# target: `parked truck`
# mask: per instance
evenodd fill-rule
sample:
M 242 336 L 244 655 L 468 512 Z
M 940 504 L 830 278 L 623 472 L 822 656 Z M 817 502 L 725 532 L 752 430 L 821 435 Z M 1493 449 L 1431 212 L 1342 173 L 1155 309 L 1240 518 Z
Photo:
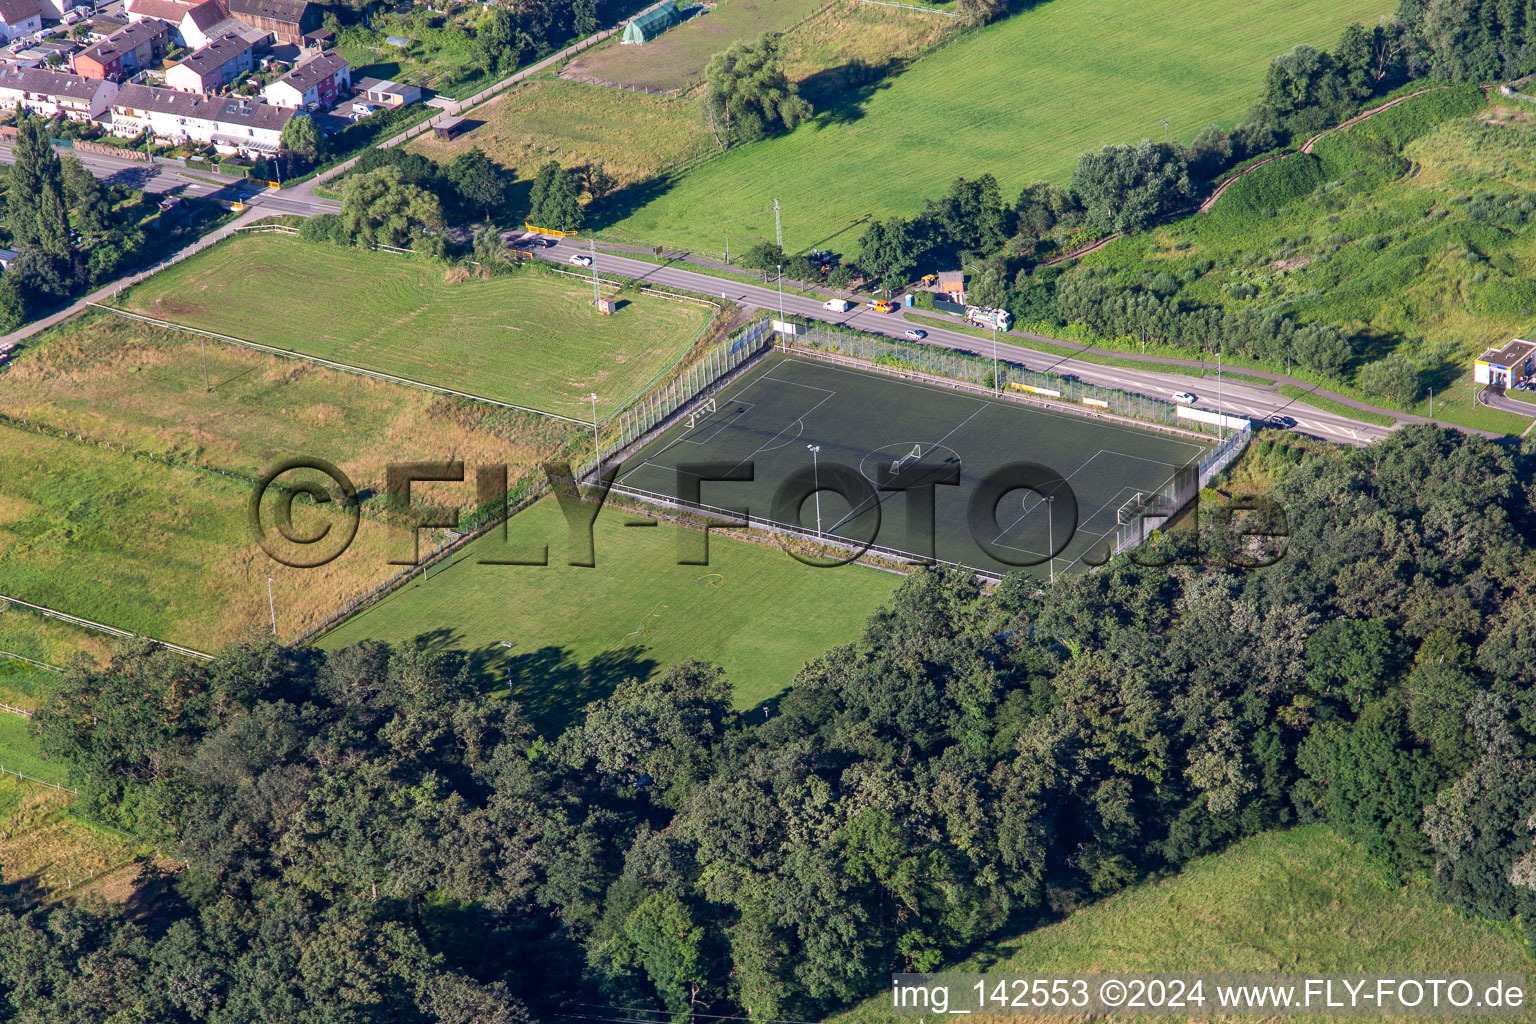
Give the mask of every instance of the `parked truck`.
M 835 312 L 846 312 L 853 307 L 852 301 L 841 299 L 832 299 L 823 304 L 824 309 Z
M 966 306 L 966 321 L 979 326 L 1006 331 L 1011 327 L 1011 316 L 1006 309 L 973 306 Z

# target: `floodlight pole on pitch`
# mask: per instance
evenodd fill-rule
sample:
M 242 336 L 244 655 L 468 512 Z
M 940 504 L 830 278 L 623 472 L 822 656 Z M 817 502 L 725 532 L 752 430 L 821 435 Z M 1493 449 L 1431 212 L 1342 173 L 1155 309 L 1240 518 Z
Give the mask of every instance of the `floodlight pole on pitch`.
M 275 599 L 273 595 L 273 578 L 269 576 L 268 580 L 269 600 L 269 609 L 274 637 L 275 639 L 278 635 L 277 625 L 275 617 Z
M 817 457 L 821 449 L 819 445 L 809 444 L 806 446 L 813 456 L 813 485 L 815 492 L 817 527 L 818 538 L 822 537 L 822 526 L 819 496 L 819 471 Z
M 1046 496 L 1048 511 L 1048 541 L 1049 573 L 1050 583 L 1054 585 L 1054 512 L 1053 505 L 1055 497 L 1054 493 Z
M 775 215 L 776 233 L 776 244 L 782 253 L 782 235 L 780 213 L 780 205 L 778 200 L 775 198 L 773 202 Z

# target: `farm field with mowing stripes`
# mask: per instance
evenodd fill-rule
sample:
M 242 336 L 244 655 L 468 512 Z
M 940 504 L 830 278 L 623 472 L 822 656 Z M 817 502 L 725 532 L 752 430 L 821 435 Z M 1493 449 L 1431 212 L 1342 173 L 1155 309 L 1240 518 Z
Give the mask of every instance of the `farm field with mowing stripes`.
M 1015 937 L 999 937 L 988 953 L 946 969 L 1044 976 L 1097 972 L 1160 973 L 1247 972 L 1353 974 L 1390 964 L 1394 977 L 1443 977 L 1476 973 L 1527 973 L 1531 966 L 1513 929 L 1471 917 L 1436 898 L 1426 880 L 1415 878 L 1402 885 L 1385 883 L 1381 870 L 1360 847 L 1320 824 L 1284 831 L 1264 833 L 1194 861 L 1173 877 L 1137 885 L 1072 913 L 1068 918 Z M 889 992 L 829 1019 L 829 1024 L 884 1024 L 892 1019 Z M 1006 1019 L 1024 1024 L 1045 1024 L 1063 1017 L 1014 1013 Z M 1509 1021 L 1509 1016 L 1456 1016 L 1457 1021 Z M 1149 1020 L 1116 1015 L 1099 1020 Z
M 279 234 L 243 234 L 157 274 L 123 296 L 124 308 L 161 319 L 577 419 L 591 417 L 590 393 L 597 392 L 601 416 L 615 411 L 692 342 L 711 317 L 706 306 L 645 296 L 624 296 L 615 316 L 601 316 L 593 307 L 591 281 L 531 269 L 480 279 L 421 257 L 315 243 Z
M 328 650 L 374 638 L 398 645 L 420 642 L 465 651 L 487 689 L 506 688 L 511 671 L 512 692 L 542 727 L 557 726 L 588 701 L 602 697 L 627 676 L 645 677 L 693 657 L 722 666 L 735 688 L 737 707 L 748 708 L 784 690 L 805 662 L 858 636 L 867 617 L 891 594 L 901 577 L 856 565 L 825 569 L 804 565 L 777 548 L 733 539 L 719 532 L 710 536 L 708 565 L 677 565 L 680 532 L 693 542 L 702 534 L 665 523 L 641 528 L 624 525 L 638 517 L 610 506 L 600 512 L 593 529 L 594 568 L 570 567 L 566 524 L 554 499 L 544 499 L 510 520 L 508 549 L 495 531 L 463 549 L 449 566 L 431 572 L 346 622 L 316 642 Z M 548 566 L 484 565 L 479 559 L 499 557 L 548 543 Z M 510 653 L 498 645 L 505 641 L 516 644 Z
M 792 134 L 742 146 L 686 171 L 668 186 L 630 202 L 621 197 L 596 214 L 592 226 L 613 237 L 719 254 L 729 231 L 733 250 L 744 251 L 753 241 L 774 238 L 773 199 L 782 202 L 785 249 L 852 249 L 868 220 L 916 213 L 956 177 L 994 173 L 1008 196 L 1034 180 L 1066 181 L 1080 153 L 1099 146 L 1162 136 L 1165 117 L 1174 138 L 1189 142 L 1207 123 L 1233 124 L 1260 95 L 1269 60 L 1299 43 L 1331 44 L 1351 22 L 1372 23 L 1396 7 L 1390 0 L 1261 0 L 1240 4 L 1211 0 L 1050 0 L 959 39 L 917 61 L 910 69 L 870 90 L 853 90 Z
M 692 426 L 679 421 L 649 443 L 626 463 L 615 485 L 680 498 L 684 478 L 700 480 L 698 502 L 719 507 L 747 507 L 757 517 L 1000 573 L 1020 567 L 1039 579 L 1101 563 L 1114 545 L 1118 510 L 1138 495 L 1155 493 L 1213 446 L 1202 438 L 1161 433 L 775 353 L 762 359 L 718 394 L 715 410 Z M 928 489 L 933 496 L 932 529 L 920 522 L 913 532 L 906 489 Z M 1007 469 L 1008 488 L 987 499 L 984 482 L 1005 469 L 1027 463 L 1055 475 L 1054 482 L 1034 469 Z M 708 482 L 726 467 L 752 467 L 747 482 Z M 691 469 L 696 463 L 714 466 L 708 473 Z M 827 488 L 809 500 L 814 485 Z

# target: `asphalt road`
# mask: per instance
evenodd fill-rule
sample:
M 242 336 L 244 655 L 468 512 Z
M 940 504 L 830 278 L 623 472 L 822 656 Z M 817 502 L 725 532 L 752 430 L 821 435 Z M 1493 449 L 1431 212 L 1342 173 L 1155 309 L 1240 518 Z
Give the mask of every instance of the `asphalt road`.
M 1190 392 L 1197 396 L 1196 407 L 1262 421 L 1280 413 L 1295 420 L 1295 430 L 1334 442 L 1362 445 L 1385 437 L 1392 428 L 1370 424 L 1309 406 L 1267 387 L 1223 379 L 1219 396 L 1215 379 L 1098 364 L 1044 353 L 1009 343 L 1002 334 L 996 344 L 999 358 L 1027 368 L 1075 376 L 1082 381 L 1167 400 L 1177 393 Z M 924 324 L 908 324 L 900 313 L 880 314 L 862 305 L 842 314 L 824 309 L 820 300 L 780 293 L 772 288 L 743 284 L 673 266 L 664 267 L 599 251 L 595 256 L 595 268 L 603 275 L 628 277 L 722 297 L 743 306 L 772 311 L 782 312 L 897 338 L 916 325 L 927 332 L 925 343 L 991 357 L 992 341 Z M 567 245 L 533 251 L 536 257 L 563 265 L 574 273 L 585 269 L 568 264 L 573 251 L 589 254 Z
M 204 171 L 188 171 L 178 167 L 80 151 L 73 153 L 100 180 L 108 184 L 121 184 L 146 193 L 238 200 L 270 214 L 295 214 L 301 216 L 339 212 L 340 203 L 314 196 L 312 181 L 289 189 L 278 190 L 263 187 L 246 180 Z M 0 162 L 14 163 L 11 144 L 0 142 Z

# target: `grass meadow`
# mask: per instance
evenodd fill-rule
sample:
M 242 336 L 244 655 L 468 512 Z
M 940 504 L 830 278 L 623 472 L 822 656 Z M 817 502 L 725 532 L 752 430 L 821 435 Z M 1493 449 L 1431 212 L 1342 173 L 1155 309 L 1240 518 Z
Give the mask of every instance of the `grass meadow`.
M 451 564 L 417 580 L 328 633 L 317 642 L 328 650 L 372 638 L 398 645 L 419 642 L 467 652 L 488 689 L 510 687 L 515 696 L 543 726 L 557 725 L 588 701 L 603 696 L 626 676 L 642 677 L 693 657 L 720 665 L 733 683 L 738 707 L 750 708 L 787 688 L 802 665 L 832 646 L 856 639 L 867 617 L 893 592 L 899 576 L 858 566 L 822 569 L 805 566 L 777 548 L 712 535 L 707 566 L 678 565 L 678 527 L 664 523 L 648 527 L 626 526 L 635 516 L 609 506 L 595 521 L 593 543 L 595 568 L 569 567 L 567 530 L 556 502 L 546 498 L 511 520 L 508 551 L 549 544 L 548 566 L 484 565 L 479 559 L 502 557 L 500 534 L 491 534 L 464 549 Z M 516 644 L 510 653 L 498 646 L 504 641 Z
M 876 74 L 889 72 L 921 55 L 960 28 L 960 20 L 936 14 L 865 3 L 860 0 L 839 0 L 819 8 L 784 35 L 785 73 L 799 85 L 801 93 L 818 108 L 832 104 L 846 90 L 862 86 Z
M 724 0 L 707 13 L 696 15 L 652 41 L 639 45 L 625 45 L 615 39 L 576 56 L 568 65 L 570 72 L 609 82 L 665 90 L 684 89 L 698 79 L 711 56 L 737 42 L 754 40 L 766 32 L 783 31 L 822 5 L 826 0 Z
M 280 457 L 318 456 L 340 467 L 360 490 L 383 491 L 387 463 L 458 457 L 468 465 L 507 464 L 512 480 L 531 472 L 582 433 L 576 426 L 540 416 L 447 397 L 231 345 L 210 342 L 104 313 L 92 313 L 70 320 L 42 336 L 7 372 L 0 393 L 0 414 L 168 460 L 256 477 Z M 204 388 L 205 360 L 210 391 Z
M 1435 418 L 1493 430 L 1521 432 L 1529 420 L 1472 404 L 1471 357 L 1516 336 L 1529 337 L 1536 296 L 1536 123 L 1527 112 L 1499 103 L 1485 106 L 1475 89 L 1423 95 L 1318 143 L 1313 157 L 1293 156 L 1265 167 L 1227 191 L 1209 216 L 1190 217 L 1116 242 L 1084 258 L 1084 263 L 1136 275 L 1150 269 L 1167 271 L 1182 283 L 1182 295 L 1202 304 L 1283 309 L 1300 320 L 1333 324 L 1364 340 L 1361 362 L 1399 351 L 1420 367 L 1422 384 L 1433 389 Z M 1427 393 L 1409 411 L 1429 415 Z
M 119 872 L 135 875 L 136 852 L 118 837 L 68 815 L 71 796 L 46 786 L 0 777 L 0 891 L 20 905 L 51 901 L 70 895 L 94 890 L 108 896 L 119 895 L 110 884 Z
M 1472 918 L 1435 898 L 1426 883 L 1389 884 L 1359 847 L 1321 825 L 1253 836 L 1225 851 L 1196 860 L 1170 878 L 1141 884 L 1076 911 L 1064 920 L 997 943 L 989 952 L 953 969 L 1019 974 L 1227 972 L 1366 973 L 1389 970 L 1405 977 L 1530 971 L 1529 958 L 1510 929 Z M 888 994 L 830 1019 L 830 1024 L 872 1024 L 891 1020 Z M 1060 1017 L 1018 1015 L 1006 1019 L 1024 1024 L 1045 1024 Z M 1459 1021 L 1503 1019 L 1458 1017 Z
M 0 593 L 113 626 L 210 652 L 240 637 L 271 630 L 268 587 L 270 577 L 280 637 L 289 638 L 393 573 L 389 559 L 408 553 L 398 529 L 366 516 L 346 553 L 321 568 L 295 569 L 272 561 L 251 538 L 246 509 L 251 483 L 198 468 L 174 466 L 107 448 L 0 424 L 0 447 L 7 455 L 7 486 L 0 500 Z M 342 526 L 338 515 L 303 501 L 295 504 L 295 529 L 302 533 Z
M 244 234 L 155 275 L 122 297 L 126 308 L 158 318 L 578 419 L 591 416 L 588 394 L 596 391 L 603 416 L 616 411 L 694 340 L 709 321 L 709 310 L 694 303 L 627 295 L 615 316 L 600 316 L 591 304 L 591 282 L 532 269 L 486 278 L 469 277 L 425 258 L 309 242 L 280 234 Z
M 1187 141 L 1209 122 L 1234 123 L 1258 97 L 1270 59 L 1298 43 L 1328 44 L 1352 21 L 1372 22 L 1394 10 L 1389 0 L 1254 0 L 1240 5 L 1214 0 L 1153 0 L 1138 4 L 1097 0 L 1052 0 L 966 35 L 925 56 L 905 72 L 863 90 L 850 90 L 807 125 L 789 134 L 738 148 L 688 170 L 675 180 L 618 194 L 596 213 L 594 225 L 607 236 L 720 253 L 728 231 L 736 248 L 774 236 L 773 199 L 781 200 L 786 249 L 851 248 L 870 218 L 915 214 L 957 176 L 993 173 L 1008 193 L 1037 180 L 1065 181 L 1081 152 L 1096 146 L 1161 136 L 1166 117 L 1173 137 Z
M 556 79 L 528 80 L 504 92 L 466 115 L 473 126 L 444 141 L 427 134 L 407 143 L 407 148 L 442 163 L 475 146 L 497 163 L 516 172 L 515 190 L 528 188 L 541 165 L 552 159 L 571 167 L 600 161 L 620 188 L 650 179 L 669 167 L 707 153 L 714 146 L 692 100 L 632 93 L 595 85 Z

